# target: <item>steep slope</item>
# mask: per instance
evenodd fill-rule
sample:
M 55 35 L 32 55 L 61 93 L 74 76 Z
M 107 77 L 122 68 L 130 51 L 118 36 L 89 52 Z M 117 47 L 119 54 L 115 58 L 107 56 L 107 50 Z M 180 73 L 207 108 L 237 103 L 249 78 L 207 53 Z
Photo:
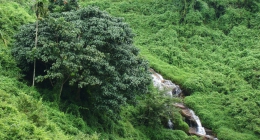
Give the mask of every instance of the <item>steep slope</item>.
M 164 128 L 161 117 L 165 117 L 165 113 L 169 118 L 169 113 L 165 110 L 165 101 L 169 100 L 157 93 L 156 89 L 144 97 L 140 97 L 138 106 L 124 106 L 120 115 L 121 119 L 117 121 L 113 120 L 108 116 L 101 114 L 104 112 L 90 112 L 88 106 L 81 106 L 73 100 L 65 99 L 61 101 L 55 100 L 57 93 L 54 89 L 48 88 L 44 89 L 37 87 L 29 87 L 25 77 L 31 77 L 31 75 L 22 75 L 21 71 L 17 66 L 10 52 L 13 40 L 12 36 L 18 31 L 20 26 L 29 22 L 35 22 L 32 9 L 33 1 L 18 1 L 20 4 L 13 2 L 2 0 L 0 5 L 1 25 L 0 59 L 0 117 L 0 139 L 73 139 L 77 140 L 84 139 L 90 140 L 103 139 L 151 139 L 197 139 L 195 136 L 191 137 L 186 134 L 187 127 L 178 111 L 173 112 L 175 124 L 178 130 L 172 130 Z M 154 111 L 149 109 L 154 108 Z M 153 113 L 156 115 L 149 115 Z M 144 113 L 145 110 L 148 114 Z
M 151 0 L 142 1 L 138 0 L 119 1 L 113 0 L 97 0 L 87 1 L 81 0 L 81 6 L 94 5 L 116 16 L 124 17 L 126 22 L 130 24 L 136 34 L 135 45 L 140 48 L 143 57 L 149 60 L 152 67 L 161 73 L 168 79 L 172 80 L 181 85 L 185 95 L 190 95 L 185 98 L 186 104 L 200 116 L 203 126 L 213 129 L 217 134 L 219 139 L 233 140 L 238 139 L 258 139 L 260 135 L 260 128 L 259 109 L 260 104 L 259 81 L 260 71 L 259 50 L 260 0 L 248 1 L 234 0 L 230 1 L 220 0 L 183 0 L 163 1 Z M 0 121 L 1 139 L 98 139 L 99 135 L 93 132 L 96 131 L 104 133 L 104 138 L 111 139 L 163 139 L 170 138 L 174 139 L 190 139 L 183 131 L 160 129 L 156 131 L 151 127 L 143 126 L 135 127 L 143 123 L 132 119 L 136 114 L 138 119 L 147 119 L 146 116 L 138 116 L 137 109 L 130 106 L 124 108 L 122 113 L 123 119 L 118 123 L 112 124 L 98 120 L 93 114 L 89 120 L 91 128 L 87 125 L 79 115 L 74 115 L 61 112 L 57 103 L 44 101 L 40 99 L 49 95 L 41 95 L 35 90 L 18 81 L 21 76 L 10 54 L 8 44 L 12 41 L 11 37 L 20 25 L 34 20 L 19 4 L 2 0 L 0 6 L 1 10 L 0 29 L 0 106 Z M 162 103 L 146 98 L 144 101 L 140 100 L 147 109 L 151 103 Z M 78 109 L 70 108 L 77 113 Z M 154 120 L 159 120 L 155 116 Z
M 99 135 L 95 133 L 89 128 L 80 116 L 76 116 L 71 114 L 67 114 L 60 111 L 57 103 L 53 102 L 43 102 L 40 95 L 36 89 L 29 87 L 24 83 L 18 81 L 21 76 L 17 67 L 12 57 L 11 57 L 9 49 L 4 46 L 0 43 L 0 133 L 0 139 L 14 139 L 12 140 L 21 139 L 87 139 L 98 139 Z M 93 135 L 89 135 L 86 133 L 94 133 Z
M 0 133 L 0 139 L 7 139 L 11 140 L 22 139 L 94 139 L 98 139 L 99 135 L 86 126 L 86 124 L 81 117 L 61 112 L 57 103 L 43 102 L 39 93 L 36 89 L 27 86 L 26 83 L 19 82 L 22 76 L 18 67 L 16 67 L 16 63 L 11 55 L 9 46 L 12 39 L 13 34 L 18 30 L 19 26 L 28 22 L 33 21 L 33 18 L 29 15 L 25 9 L 18 4 L 13 2 L 5 2 L 0 4 L 0 13 L 1 17 L 0 22 L 1 39 L 0 44 Z M 93 133 L 93 135 L 89 135 L 86 133 Z
M 82 5 L 95 5 L 117 16 L 122 16 L 129 23 L 136 33 L 135 42 L 136 46 L 140 48 L 143 56 L 150 61 L 151 66 L 168 78 L 181 85 L 185 92 L 185 95 L 191 95 L 185 98 L 185 102 L 198 113 L 201 118 L 203 124 L 217 132 L 219 139 L 256 139 L 260 137 L 259 102 L 260 93 L 259 90 L 260 63 L 259 50 L 260 42 L 259 17 L 260 1 L 246 1 L 232 0 L 234 1 L 212 0 L 207 1 L 201 0 L 186 0 L 182 1 L 178 0 L 169 1 L 165 0 L 160 1 L 152 0 L 141 1 L 139 0 L 117 1 L 106 1 L 94 0 L 87 2 L 82 0 Z

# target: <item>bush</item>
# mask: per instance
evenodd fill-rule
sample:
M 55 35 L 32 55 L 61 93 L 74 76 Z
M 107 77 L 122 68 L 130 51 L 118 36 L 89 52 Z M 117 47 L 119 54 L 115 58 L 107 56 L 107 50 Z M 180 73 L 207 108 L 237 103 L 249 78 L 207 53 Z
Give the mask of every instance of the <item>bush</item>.
M 7 1 L 9 2 L 4 2 L 0 4 L 0 18 L 1 16 L 0 23 L 0 38 L 6 46 L 11 42 L 11 39 L 16 32 L 19 28 L 22 25 L 26 23 L 31 22 L 34 20 L 26 11 L 25 9 L 24 9 L 18 4 L 14 2 L 11 2 Z

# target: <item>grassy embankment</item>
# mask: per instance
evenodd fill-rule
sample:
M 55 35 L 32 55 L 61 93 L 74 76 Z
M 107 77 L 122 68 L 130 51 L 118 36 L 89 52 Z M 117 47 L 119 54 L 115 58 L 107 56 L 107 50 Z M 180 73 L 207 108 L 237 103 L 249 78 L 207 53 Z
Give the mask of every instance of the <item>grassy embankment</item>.
M 117 123 L 103 115 L 103 118 L 98 118 L 86 108 L 78 106 L 74 103 L 69 103 L 69 101 L 63 101 L 59 102 L 55 101 L 55 91 L 29 87 L 26 80 L 23 80 L 23 76 L 20 69 L 16 65 L 16 63 L 11 55 L 10 49 L 13 41 L 12 37 L 18 30 L 21 25 L 35 21 L 31 7 L 34 4 L 27 1 L 18 3 L 6 1 L 1 1 L 0 8 L 0 17 L 1 15 L 0 24 L 1 33 L 0 50 L 0 117 L 1 115 L 0 124 L 0 139 L 77 139 L 75 140 L 84 139 L 90 140 L 101 139 L 185 139 L 196 139 L 196 137 L 190 137 L 183 131 L 187 131 L 187 124 L 185 124 L 177 110 L 172 112 L 175 117 L 174 121 L 176 130 L 164 129 L 160 117 L 163 117 L 167 121 L 165 114 L 168 114 L 168 110 L 165 110 L 165 102 L 171 102 L 171 100 L 163 97 L 155 92 L 153 92 L 145 98 L 140 98 L 140 103 L 137 107 L 127 106 L 122 109 L 121 118 Z M 83 114 L 89 114 L 86 116 Z
M 231 1 L 213 0 L 206 1 L 198 0 L 180 1 L 176 0 L 172 1 L 163 0 L 163 1 L 150 0 L 142 1 L 138 0 L 118 1 L 113 0 L 107 1 L 94 0 L 90 1 L 83 1 L 81 5 L 94 5 L 116 16 L 124 17 L 126 21 L 130 24 L 136 34 L 135 41 L 136 46 L 140 48 L 142 56 L 149 60 L 152 67 L 161 73 L 166 77 L 181 85 L 186 95 L 191 95 L 185 98 L 185 103 L 190 107 L 196 111 L 205 127 L 212 128 L 218 135 L 218 139 L 258 139 L 260 136 L 260 121 L 259 117 L 260 113 L 259 109 L 260 103 L 259 81 L 260 75 L 260 49 L 260 29 L 260 1 L 241 1 L 235 0 Z
M 226 1 L 190 1 L 186 4 L 181 1 L 158 1 L 152 0 L 142 1 L 138 0 L 122 1 L 97 1 L 93 0 L 87 2 L 82 1 L 82 5 L 96 5 L 114 15 L 124 17 L 134 30 L 136 34 L 135 43 L 141 50 L 141 54 L 150 61 L 151 66 L 168 78 L 181 85 L 186 94 L 190 94 L 185 100 L 186 104 L 195 110 L 201 118 L 203 125 L 214 130 L 218 135 L 218 139 L 258 139 L 260 132 L 259 108 L 260 104 L 259 93 L 259 44 L 259 14 L 259 2 L 243 3 L 242 4 L 235 0 L 230 2 Z M 99 136 L 92 132 L 96 131 L 106 133 L 102 129 L 107 126 L 103 126 L 97 122 L 95 127 L 89 128 L 80 116 L 60 112 L 57 104 L 39 100 L 42 96 L 35 90 L 25 85 L 17 80 L 20 76 L 8 48 L 8 42 L 11 42 L 11 37 L 20 25 L 33 20 L 21 6 L 14 3 L 1 3 L 1 14 L 6 15 L 9 19 L 1 18 L 1 68 L 0 88 L 1 100 L 1 122 L 0 129 L 6 133 L 1 133 L 1 138 L 8 139 L 17 139 L 21 138 L 28 139 L 76 139 L 90 137 L 94 139 Z M 125 116 L 120 123 L 106 128 L 113 128 L 109 134 L 102 134 L 104 138 L 141 139 L 148 139 L 150 134 L 154 131 L 152 128 L 142 128 L 136 129 L 129 121 L 132 116 L 128 113 L 137 109 L 130 107 L 125 109 L 121 114 Z M 175 131 L 174 132 L 161 129 L 166 136 L 170 136 L 178 138 L 188 138 L 184 133 Z M 19 21 L 18 24 L 12 27 L 14 21 Z M 158 135 L 157 139 L 164 137 Z M 160 134 L 158 129 L 155 134 Z M 27 18 L 20 16 L 27 15 Z M 94 135 L 85 135 L 89 133 Z M 21 19 L 25 20 L 20 22 Z
M 54 102 L 43 101 L 39 92 L 34 88 L 29 87 L 24 83 L 19 81 L 22 76 L 20 71 L 10 53 L 10 46 L 12 39 L 12 35 L 17 31 L 19 26 L 26 23 L 34 21 L 34 18 L 19 4 L 11 2 L 5 2 L 0 4 L 0 17 L 1 15 L 0 24 L 1 30 L 0 53 L 0 132 L 0 139 L 7 139 L 11 140 L 24 139 L 94 139 L 98 139 L 99 135 L 90 129 L 86 124 L 81 117 L 66 113 L 60 111 L 58 104 Z M 93 135 L 88 135 L 87 133 L 91 134 Z

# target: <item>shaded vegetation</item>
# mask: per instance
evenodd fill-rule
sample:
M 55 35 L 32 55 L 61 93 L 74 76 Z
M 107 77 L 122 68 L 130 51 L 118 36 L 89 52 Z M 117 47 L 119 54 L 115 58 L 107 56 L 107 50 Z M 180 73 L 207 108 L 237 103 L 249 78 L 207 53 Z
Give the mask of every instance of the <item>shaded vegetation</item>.
M 38 22 L 38 43 L 37 47 L 33 46 L 35 41 L 34 36 L 35 24 L 31 24 L 21 27 L 21 31 L 15 37 L 15 41 L 12 52 L 22 69 L 30 69 L 30 65 L 32 68 L 32 62 L 37 61 L 36 73 L 36 81 L 41 82 L 49 82 L 54 87 L 60 87 L 58 98 L 60 99 L 64 85 L 71 88 L 69 98 L 74 98 L 78 101 L 84 102 L 88 102 L 86 107 L 91 108 L 97 112 L 102 112 L 113 117 L 119 114 L 121 105 L 135 103 L 135 96 L 147 93 L 147 87 L 151 81 L 147 62 L 138 56 L 138 49 L 132 45 L 133 34 L 128 26 L 122 19 L 113 17 L 106 13 L 96 8 L 88 7 L 77 11 L 49 14 L 49 16 Z M 74 92 L 73 88 L 77 89 Z
M 260 20 L 260 0 L 253 0 L 171 0 L 148 0 L 144 1 L 136 0 L 121 1 L 115 0 L 94 0 L 90 1 L 80 0 L 80 6 L 96 6 L 115 16 L 124 17 L 124 21 L 129 23 L 135 34 L 134 43 L 141 51 L 142 57 L 148 60 L 151 67 L 176 83 L 180 84 L 186 95 L 185 102 L 190 108 L 194 109 L 201 119 L 203 126 L 213 129 L 219 139 L 223 140 L 242 139 L 252 140 L 260 138 L 260 122 L 259 118 L 260 94 L 259 50 Z M 74 100 L 70 94 L 77 90 L 77 86 L 70 88 L 65 87 L 62 101 L 57 103 L 57 90 L 50 90 L 48 84 L 33 88 L 26 86 L 27 81 L 21 78 L 23 76 L 10 53 L 10 46 L 13 36 L 21 25 L 35 20 L 31 7 L 35 4 L 25 0 L 12 2 L 0 0 L 0 73 L 0 123 L 0 139 L 159 139 L 197 139 L 186 134 L 188 126 L 175 108 L 170 106 L 166 107 L 169 102 L 180 102 L 176 100 L 162 97 L 160 92 L 150 88 L 148 94 L 138 97 L 136 106 L 128 105 L 120 107 L 120 120 L 116 121 L 101 113 L 93 111 L 90 104 Z M 165 129 L 165 122 L 169 119 L 173 119 L 175 130 Z M 55 13 L 64 10 L 61 3 L 54 8 Z M 66 18 L 60 19 L 61 23 L 67 23 Z M 61 24 L 66 28 L 67 24 Z M 168 111 L 172 111 L 169 115 Z
M 220 0 L 214 1 L 194 0 L 154 1 L 156 0 L 140 1 L 136 0 L 126 1 L 114 1 L 99 1 L 83 2 L 92 5 L 96 5 L 117 16 L 122 16 L 131 26 L 136 34 L 135 41 L 136 46 L 141 49 L 141 54 L 148 59 L 152 67 L 163 74 L 166 77 L 171 79 L 182 86 L 186 95 L 192 95 L 185 98 L 186 104 L 195 110 L 202 119 L 202 123 L 207 127 L 212 128 L 218 135 L 219 139 L 257 139 L 259 136 L 259 130 L 260 126 L 258 122 L 259 110 L 259 55 L 259 11 L 260 1 L 244 1 L 236 0 L 228 1 Z
M 165 120 L 169 118 L 166 111 L 161 110 L 162 112 L 157 114 L 160 109 L 164 109 L 164 104 L 169 101 L 155 91 L 150 92 L 145 98 L 152 98 L 156 96 L 157 102 L 142 102 L 142 97 L 137 100 L 141 102 L 136 106 L 127 105 L 123 107 L 117 106 L 117 108 L 121 108 L 120 119 L 116 121 L 112 118 L 118 114 L 112 114 L 108 116 L 97 110 L 89 103 L 96 103 L 90 100 L 84 103 L 72 97 L 78 85 L 70 87 L 66 84 L 64 94 L 62 100 L 58 102 L 57 91 L 54 87 L 51 91 L 46 81 L 42 85 L 38 84 L 37 88 L 30 88 L 25 84 L 31 82 L 26 80 L 26 77 L 30 76 L 26 73 L 22 74 L 16 63 L 10 53 L 10 46 L 2 42 L 1 44 L 1 68 L 1 81 L 0 87 L 2 103 L 1 122 L 1 139 L 90 139 L 161 139 L 162 137 L 180 139 L 187 139 L 190 137 L 179 129 L 179 131 L 165 130 Z M 46 1 L 37 1 L 37 4 L 33 3 L 20 4 L 4 1 L 3 5 L 13 4 L 28 12 L 29 19 L 25 20 L 24 23 L 14 26 L 14 32 L 9 34 L 8 41 L 12 40 L 11 36 L 16 33 L 20 25 L 33 21 L 35 13 L 38 17 L 40 28 L 42 23 L 46 23 L 49 21 L 55 21 L 59 14 L 55 15 L 49 19 L 47 13 L 44 18 L 42 12 L 46 13 L 46 11 L 39 11 L 39 7 L 42 8 L 46 7 Z M 22 53 L 21 59 L 25 60 L 23 64 L 28 62 L 32 62 L 32 58 L 38 50 L 33 50 L 31 55 L 26 55 L 31 51 L 21 51 L 27 45 L 34 47 L 35 29 L 35 25 L 30 23 L 31 27 L 27 25 L 29 32 L 22 35 L 18 39 L 22 40 L 27 37 L 22 44 L 14 42 L 19 49 Z M 65 27 L 61 29 L 66 29 L 77 31 L 78 29 L 68 26 L 70 19 L 68 16 L 67 18 L 61 18 L 52 24 L 44 24 L 45 27 L 50 26 L 55 32 L 56 27 Z M 152 115 L 147 114 L 143 114 L 143 110 L 151 109 L 154 108 L 152 112 L 158 115 L 152 117 L 157 123 L 143 123 L 143 120 L 137 118 L 146 118 L 144 122 Z M 94 12 L 113 20 L 108 22 L 113 24 L 113 21 L 117 21 L 116 25 L 120 23 L 122 19 L 114 19 L 94 8 Z M 172 113 L 178 115 L 176 119 L 172 115 L 171 119 L 177 123 L 184 123 L 181 116 L 176 112 Z M 130 67 L 124 65 L 129 64 L 122 60 L 122 64 L 116 65 L 122 72 L 126 71 L 122 69 Z M 142 74 L 139 72 L 130 71 L 131 75 L 123 77 L 133 82 L 133 73 Z M 111 37 L 107 36 L 111 44 L 112 39 L 123 38 L 120 34 Z M 142 58 L 136 58 L 136 60 L 131 59 L 131 65 L 133 66 L 135 60 L 139 64 L 143 62 Z M 134 92 L 141 92 L 131 88 L 127 89 L 133 93 L 126 95 L 132 98 Z M 147 124 L 151 127 L 159 128 L 156 134 L 152 132 L 150 128 L 146 126 Z M 132 53 L 136 55 L 139 51 L 135 48 L 132 48 Z M 127 56 L 117 54 L 112 57 L 116 57 L 123 58 Z M 90 93 L 91 88 L 87 87 L 83 91 Z M 124 39 L 127 43 L 131 43 L 133 39 Z M 37 49 L 39 49 L 43 40 L 40 39 Z M 127 31 L 132 38 L 133 34 L 127 28 Z M 75 72 L 69 72 L 70 76 L 79 73 Z M 139 67 L 139 70 L 144 71 L 148 67 L 143 68 Z M 73 13 L 64 13 L 62 16 L 69 15 Z M 20 31 L 26 31 L 26 28 L 20 28 Z M 121 27 L 128 28 L 125 23 Z M 66 34 L 70 38 L 74 34 Z M 146 82 L 140 82 L 138 83 L 146 84 Z M 36 7 L 37 5 L 38 9 L 31 9 Z M 97 45 L 101 49 L 102 45 Z M 26 70 L 26 66 L 21 70 Z M 120 80 L 120 77 L 114 80 Z M 131 47 L 125 44 L 126 47 Z M 44 60 L 47 58 L 44 55 Z M 42 69 L 40 64 L 39 68 Z M 15 20 L 11 22 L 17 22 Z M 46 40 L 52 40 L 50 38 Z
M 85 123 L 82 118 L 69 114 L 62 113 L 59 109 L 58 104 L 44 101 L 42 101 L 41 96 L 35 89 L 29 87 L 24 83 L 18 81 L 21 77 L 19 70 L 16 66 L 16 64 L 11 55 L 9 50 L 1 44 L 0 71 L 1 71 L 0 80 L 0 128 L 1 132 L 0 135 L 0 139 L 14 139 L 12 140 L 21 139 L 85 139 L 89 139 L 98 140 L 99 134 L 93 132 Z M 94 135 L 87 135 L 90 133 Z

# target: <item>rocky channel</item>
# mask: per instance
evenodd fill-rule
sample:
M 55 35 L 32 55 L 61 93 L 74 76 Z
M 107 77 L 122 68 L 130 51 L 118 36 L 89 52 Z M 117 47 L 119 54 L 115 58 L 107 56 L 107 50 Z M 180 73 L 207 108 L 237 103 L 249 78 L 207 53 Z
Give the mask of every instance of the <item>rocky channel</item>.
M 175 103 L 174 105 L 175 107 L 180 108 L 180 112 L 185 119 L 189 126 L 189 134 L 199 136 L 206 140 L 218 140 L 214 135 L 212 131 L 203 127 L 199 118 L 195 113 L 195 112 L 187 107 L 186 107 L 184 103 Z M 183 98 L 180 96 L 182 93 L 182 91 L 179 86 L 175 84 L 171 81 L 170 80 L 166 80 L 159 74 L 152 69 L 150 69 L 150 70 L 152 74 L 153 81 L 153 85 L 159 89 L 160 90 L 164 90 L 168 96 L 175 98 Z M 168 122 L 169 129 L 173 125 L 170 119 Z

